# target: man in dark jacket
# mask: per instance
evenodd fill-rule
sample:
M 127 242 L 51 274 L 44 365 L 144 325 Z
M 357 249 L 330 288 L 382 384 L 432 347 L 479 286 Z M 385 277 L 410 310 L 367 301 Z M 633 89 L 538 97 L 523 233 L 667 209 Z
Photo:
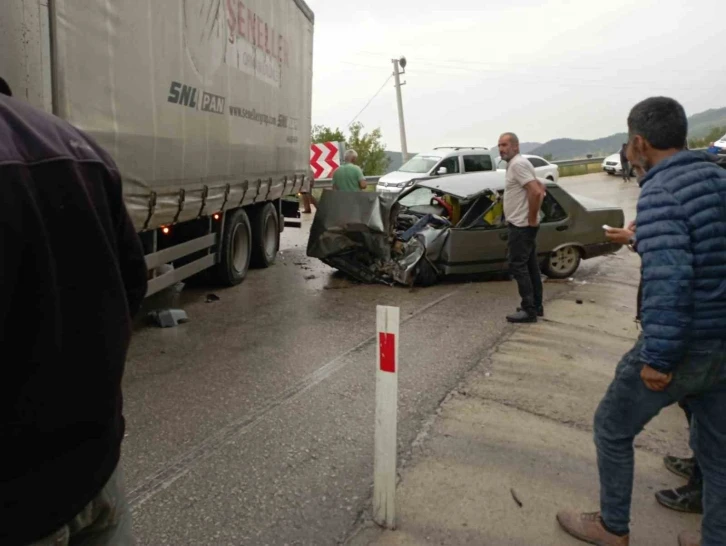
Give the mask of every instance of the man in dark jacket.
M 59 119 L 39 111 L 18 100 L 0 94 L 0 359 L 0 446 L 0 545 L 9 546 L 32 544 L 48 545 L 87 544 L 132 545 L 129 511 L 125 503 L 117 468 L 124 431 L 121 382 L 131 331 L 131 315 L 138 310 L 146 291 L 146 269 L 141 245 L 125 209 L 119 173 L 111 158 L 83 133 Z
M 622 172 L 623 182 L 630 182 L 630 176 L 631 168 L 629 160 L 627 156 L 627 143 L 624 143 L 621 148 L 620 153 L 620 159 Z
M 605 545 L 628 545 L 629 524 L 634 465 L 633 439 L 662 408 L 684 399 L 693 414 L 691 444 L 704 476 L 704 509 L 702 544 L 694 534 L 684 533 L 679 538 L 681 546 L 713 546 L 726 544 L 726 402 L 726 211 L 726 172 L 713 163 L 707 155 L 683 150 L 687 129 L 687 119 L 682 106 L 672 99 L 657 96 L 634 106 L 628 118 L 629 136 L 628 155 L 640 177 L 641 193 L 638 203 L 636 239 L 642 262 L 642 286 L 641 317 L 643 333 L 632 350 L 618 364 L 615 377 L 595 415 L 595 437 L 600 478 L 600 512 L 586 513 L 566 510 L 558 513 L 558 520 L 565 530 L 582 540 Z

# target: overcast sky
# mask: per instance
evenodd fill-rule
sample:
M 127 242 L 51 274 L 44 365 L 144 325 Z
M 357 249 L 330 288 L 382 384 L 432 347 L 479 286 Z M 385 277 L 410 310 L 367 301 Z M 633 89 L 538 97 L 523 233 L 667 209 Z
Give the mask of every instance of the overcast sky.
M 562 137 L 594 139 L 625 130 L 626 113 L 638 101 L 654 94 L 670 95 L 683 103 L 689 115 L 708 109 L 726 106 L 726 39 L 717 2 L 701 0 L 579 0 L 512 0 L 508 2 L 484 2 L 480 0 L 345 0 L 306 0 L 316 14 L 312 123 L 346 128 L 392 72 L 391 58 L 405 55 L 409 63 L 402 88 L 409 152 L 418 152 L 439 145 L 492 145 L 503 131 L 516 131 L 522 141 L 542 141 Z M 368 130 L 380 126 L 388 150 L 400 150 L 395 91 L 392 78 L 358 118 Z

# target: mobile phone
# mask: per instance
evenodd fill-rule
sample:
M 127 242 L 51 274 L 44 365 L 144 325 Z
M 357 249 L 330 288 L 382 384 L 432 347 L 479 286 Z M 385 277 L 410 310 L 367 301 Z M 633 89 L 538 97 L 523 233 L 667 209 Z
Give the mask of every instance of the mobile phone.
M 613 228 L 606 224 L 602 226 L 603 230 L 608 231 L 612 230 Z

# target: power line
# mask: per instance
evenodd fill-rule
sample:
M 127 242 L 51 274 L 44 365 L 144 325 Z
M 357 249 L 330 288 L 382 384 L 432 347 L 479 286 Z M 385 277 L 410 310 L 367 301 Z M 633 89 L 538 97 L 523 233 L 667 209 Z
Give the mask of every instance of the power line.
M 423 63 L 452 65 L 477 66 L 487 67 L 492 70 L 497 70 L 502 68 L 511 68 L 514 64 L 510 61 L 503 61 L 489 60 L 483 61 L 461 57 L 454 59 L 426 57 L 428 56 L 421 57 L 417 55 L 414 60 L 418 64 Z M 602 66 L 589 63 L 584 64 L 559 64 L 555 67 L 563 68 L 567 70 L 581 70 L 602 72 Z M 722 70 L 715 68 L 704 68 L 696 66 L 678 66 L 678 72 L 691 71 L 701 73 L 708 72 L 721 74 Z M 375 53 L 371 51 L 357 51 L 351 55 L 361 55 L 371 57 L 379 57 L 387 55 L 385 52 Z M 632 71 L 642 72 L 643 67 L 627 67 L 618 69 L 621 71 Z M 612 63 L 631 60 L 625 57 L 609 58 Z M 553 67 L 547 66 L 548 69 Z
M 363 112 L 380 93 L 385 87 L 393 76 L 391 73 L 386 79 L 383 84 L 378 90 L 370 99 L 357 115 L 356 115 L 346 127 L 350 127 Z

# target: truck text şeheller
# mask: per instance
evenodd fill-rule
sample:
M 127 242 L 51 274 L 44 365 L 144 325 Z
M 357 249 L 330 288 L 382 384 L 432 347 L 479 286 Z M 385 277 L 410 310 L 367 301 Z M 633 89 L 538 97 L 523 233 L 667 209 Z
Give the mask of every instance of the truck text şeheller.
M 88 133 L 113 156 L 122 174 L 125 203 L 145 247 L 150 278 L 148 295 L 202 271 L 218 284 L 233 285 L 243 281 L 249 266 L 268 267 L 276 258 L 285 215 L 298 216 L 297 203 L 283 198 L 298 193 L 310 172 L 309 165 L 314 15 L 303 0 L 129 0 L 120 3 L 101 0 L 5 0 L 0 7 L 0 73 L 9 83 L 15 96 L 62 118 Z

